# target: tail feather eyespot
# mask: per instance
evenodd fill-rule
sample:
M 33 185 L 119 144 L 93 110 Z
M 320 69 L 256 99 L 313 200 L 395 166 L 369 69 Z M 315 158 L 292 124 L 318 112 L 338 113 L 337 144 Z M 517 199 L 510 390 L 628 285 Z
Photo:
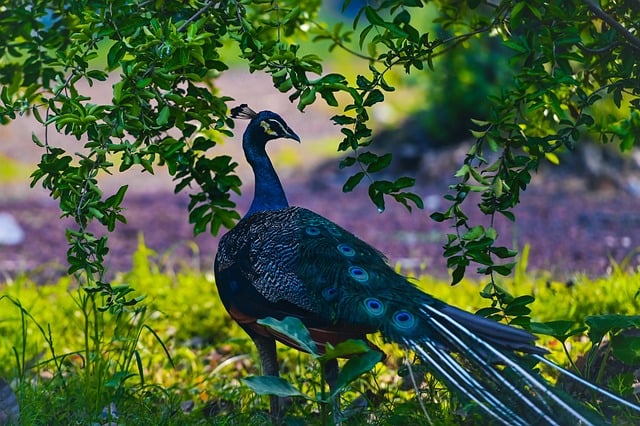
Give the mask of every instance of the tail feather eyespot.
M 358 266 L 353 266 L 349 268 L 349 275 L 355 280 L 361 283 L 366 283 L 369 279 L 369 275 L 366 270 Z
M 404 310 L 401 310 L 394 313 L 392 317 L 392 320 L 395 327 L 400 330 L 407 331 L 412 330 L 416 325 L 416 319 L 414 315 L 409 312 Z
M 327 301 L 330 301 L 335 300 L 338 295 L 338 289 L 334 287 L 328 287 L 323 290 L 322 293 L 323 298 Z
M 305 228 L 305 233 L 310 236 L 317 236 L 321 233 L 319 228 L 315 226 L 309 226 Z
M 347 257 L 351 257 L 355 256 L 356 252 L 354 248 L 349 245 L 350 244 L 342 243 L 344 244 L 339 244 L 337 247 L 338 251 L 343 255 Z
M 367 313 L 374 317 L 379 317 L 385 314 L 386 308 L 380 300 L 376 298 L 370 297 L 363 301 L 364 306 Z

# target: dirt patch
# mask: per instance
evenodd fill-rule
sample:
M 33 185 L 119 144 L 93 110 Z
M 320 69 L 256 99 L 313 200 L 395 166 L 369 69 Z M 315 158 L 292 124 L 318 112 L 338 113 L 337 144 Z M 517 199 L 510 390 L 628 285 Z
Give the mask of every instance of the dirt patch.
M 640 260 L 635 250 L 640 244 L 640 218 L 637 199 L 627 194 L 607 191 L 583 193 L 556 191 L 550 193 L 534 186 L 523 197 L 523 202 L 516 210 L 517 221 L 499 220 L 497 226 L 503 243 L 510 246 L 513 241 L 521 248 L 527 243 L 531 246 L 529 268 L 550 270 L 559 279 L 569 279 L 577 273 L 583 272 L 593 276 L 607 274 L 613 262 L 628 262 L 628 267 L 636 267 Z M 315 175 L 295 176 L 285 182 L 291 203 L 309 208 L 329 218 L 380 249 L 387 254 L 392 265 L 399 262 L 408 270 L 423 269 L 438 276 L 447 276 L 446 264 L 442 256 L 442 245 L 451 229 L 449 224 L 436 223 L 428 218 L 429 211 L 415 211 L 411 214 L 391 201 L 384 213 L 378 213 L 362 189 L 346 195 L 340 191 L 341 178 L 336 175 Z M 145 193 L 134 192 L 125 200 L 127 224 L 120 225 L 109 237 L 110 245 L 107 267 L 111 273 L 128 270 L 131 266 L 131 258 L 142 234 L 147 246 L 158 253 L 164 266 L 174 268 L 184 265 L 212 270 L 218 238 L 204 233 L 194 239 L 187 215 L 188 197 L 184 194 L 174 195 L 168 190 Z M 20 245 L 0 246 L 0 269 L 4 276 L 27 272 L 46 280 L 63 273 L 67 246 L 65 228 L 74 225 L 67 219 L 61 219 L 55 202 L 45 197 L 0 202 L 0 211 L 12 214 L 24 230 L 25 238 Z M 421 186 L 417 190 L 426 200 L 431 209 L 442 209 L 441 196 L 446 187 L 437 185 Z M 474 224 L 488 222 L 470 203 L 468 212 Z M 237 199 L 240 211 L 246 211 L 251 193 L 248 189 L 249 195 Z
M 327 118 L 335 112 L 316 106 L 304 114 L 299 113 L 263 76 L 229 73 L 220 80 L 221 93 L 235 98 L 240 102 L 256 99 L 251 105 L 256 109 L 272 109 L 280 112 L 305 142 L 300 145 L 275 142 L 272 152 L 284 149 L 297 153 L 303 167 L 294 167 L 283 162 L 277 162 L 291 203 L 309 208 L 329 218 L 382 250 L 393 264 L 400 262 L 406 270 L 424 270 L 438 276 L 447 276 L 446 261 L 442 257 L 442 246 L 451 225 L 435 223 L 427 217 L 433 211 L 446 208 L 442 198 L 458 163 L 437 158 L 418 167 L 417 176 L 421 177 L 416 192 L 426 200 L 427 209 L 410 214 L 402 207 L 390 201 L 385 213 L 379 214 L 369 200 L 364 187 L 345 195 L 340 189 L 347 176 L 337 169 L 337 160 L 324 164 L 313 141 L 338 137 L 339 131 Z M 615 186 L 595 188 L 583 178 L 569 179 L 552 174 L 538 180 L 522 197 L 522 204 L 516 209 L 517 223 L 502 219 L 496 224 L 503 244 L 522 248 L 526 243 L 531 245 L 529 268 L 550 270 L 558 280 L 569 279 L 578 272 L 601 276 L 609 271 L 612 259 L 634 269 L 640 262 L 636 249 L 640 244 L 640 217 L 637 197 Z M 125 183 L 131 186 L 125 202 L 127 222 L 109 236 L 111 250 L 106 260 L 110 275 L 130 269 L 132 255 L 142 234 L 147 246 L 158 253 L 164 266 L 175 268 L 183 264 L 212 270 L 218 238 L 204 233 L 194 239 L 187 215 L 188 194 L 173 194 L 170 178 L 161 172 L 154 176 L 132 172 L 111 180 L 105 187 L 108 192 Z M 25 232 L 25 238 L 19 245 L 0 246 L 0 278 L 26 272 L 44 281 L 64 273 L 66 246 L 65 229 L 74 224 L 61 217 L 57 205 L 40 189 L 31 189 L 23 179 L 0 188 L 0 211 L 12 214 Z M 0 128 L 0 154 L 31 165 L 40 154 L 31 142 L 31 132 L 43 133 L 36 123 L 22 120 Z M 240 164 L 239 173 L 245 182 L 251 182 L 249 170 L 240 155 L 238 136 L 215 152 L 233 155 Z M 467 212 L 473 223 L 487 223 L 487 219 L 478 212 L 470 201 Z M 252 191 L 247 184 L 245 196 L 236 198 L 240 211 L 246 211 Z M 429 164 L 439 164 L 441 169 L 425 171 Z M 238 135 L 244 126 L 238 125 Z

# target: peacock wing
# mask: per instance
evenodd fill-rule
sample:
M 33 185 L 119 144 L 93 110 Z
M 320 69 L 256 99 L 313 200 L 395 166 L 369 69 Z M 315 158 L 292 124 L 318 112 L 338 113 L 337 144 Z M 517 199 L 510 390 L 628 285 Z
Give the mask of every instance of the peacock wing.
M 330 314 L 336 309 L 327 310 L 319 293 L 320 283 L 328 280 L 324 275 L 314 274 L 312 279 L 306 278 L 311 268 L 300 267 L 309 261 L 300 257 L 305 245 L 306 223 L 308 218 L 300 214 L 304 209 L 286 208 L 278 210 L 259 212 L 243 220 L 221 239 L 215 265 L 216 281 L 221 298 L 230 315 L 245 328 L 263 335 L 269 335 L 290 346 L 297 347 L 284 336 L 277 335 L 256 323 L 257 319 L 269 316 L 281 319 L 287 316 L 293 316 L 302 319 L 322 352 L 325 343 L 336 344 L 348 339 L 365 339 L 367 333 L 374 331 L 372 327 L 362 327 L 357 324 L 337 321 L 335 316 Z M 327 264 L 320 251 L 310 263 Z M 307 210 L 312 216 L 320 217 Z
M 402 328 L 407 320 L 406 312 L 417 312 L 425 302 L 443 308 L 447 305 L 423 293 L 391 268 L 383 254 L 351 233 L 326 218 L 306 209 L 298 207 L 289 207 L 284 209 L 257 213 L 242 221 L 226 236 L 235 235 L 233 243 L 224 241 L 225 252 L 219 252 L 220 269 L 230 268 L 256 291 L 268 301 L 286 307 L 304 310 L 329 323 L 340 323 L 377 329 L 390 321 Z
M 215 265 L 216 282 L 225 305 L 232 303 L 247 315 L 259 318 L 266 316 L 278 316 L 279 312 L 286 313 L 292 310 L 313 312 L 317 310 L 303 286 L 292 271 L 298 244 L 295 237 L 296 232 L 286 221 L 288 209 L 274 211 L 257 213 L 241 221 L 220 240 Z
M 299 238 L 295 266 L 295 274 L 304 285 L 324 316 L 332 320 L 353 324 L 366 325 L 378 330 L 387 320 L 386 316 L 393 313 L 394 308 L 405 310 L 413 307 L 411 300 L 421 293 L 403 277 L 390 268 L 384 255 L 374 248 L 351 233 L 322 216 L 305 209 L 299 208 L 295 211 Z

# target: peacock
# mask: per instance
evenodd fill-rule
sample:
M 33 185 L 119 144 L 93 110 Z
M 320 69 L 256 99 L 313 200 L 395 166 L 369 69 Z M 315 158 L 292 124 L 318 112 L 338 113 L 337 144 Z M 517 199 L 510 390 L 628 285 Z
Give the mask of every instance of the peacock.
M 242 139 L 244 154 L 254 173 L 255 195 L 247 213 L 220 241 L 215 261 L 215 278 L 220 297 L 230 316 L 245 330 L 256 345 L 265 375 L 279 376 L 275 341 L 302 350 L 295 342 L 258 323 L 258 319 L 294 317 L 302 321 L 320 349 L 328 343 L 335 345 L 348 339 L 361 339 L 367 342 L 367 334 L 379 331 L 385 339 L 416 353 L 431 372 L 462 398 L 472 402 L 483 412 L 505 425 L 550 424 L 599 424 L 602 420 L 594 412 L 554 390 L 538 375 L 525 366 L 524 360 L 532 358 L 577 380 L 589 388 L 637 411 L 640 407 L 580 378 L 545 358 L 547 350 L 534 344 L 536 337 L 524 330 L 475 315 L 452 306 L 423 292 L 389 266 L 384 255 L 351 233 L 324 217 L 304 208 L 289 205 L 284 190 L 265 148 L 267 141 L 279 138 L 301 140 L 279 115 L 270 111 L 253 112 L 245 103 L 231 110 L 231 118 L 250 120 Z M 280 399 L 271 396 L 270 411 L 276 420 L 281 414 Z M 334 363 L 326 367 L 328 381 L 335 376 L 338 366 Z

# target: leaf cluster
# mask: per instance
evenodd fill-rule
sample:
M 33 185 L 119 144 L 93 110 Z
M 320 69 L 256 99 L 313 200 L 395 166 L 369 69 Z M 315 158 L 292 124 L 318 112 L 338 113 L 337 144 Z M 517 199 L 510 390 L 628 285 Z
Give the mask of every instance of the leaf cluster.
M 452 193 L 444 196 L 450 203 L 447 210 L 430 215 L 435 221 L 451 221 L 456 229 L 449 236 L 444 253 L 453 272 L 453 284 L 459 282 L 470 264 L 479 264 L 478 272 L 489 276 L 489 283 L 482 295 L 494 299 L 494 306 L 508 306 L 512 303 L 496 283 L 496 275 L 507 275 L 513 271 L 515 251 L 495 244 L 497 236 L 493 230 L 494 221 L 500 216 L 515 220 L 512 210 L 520 201 L 520 197 L 543 161 L 558 163 L 559 153 L 571 150 L 588 138 L 597 138 L 603 143 L 617 142 L 623 151 L 632 148 L 638 136 L 637 116 L 640 105 L 640 88 L 636 75 L 640 69 L 638 59 L 640 40 L 633 32 L 633 20 L 639 17 L 637 10 L 631 10 L 625 2 L 607 2 L 606 12 L 591 1 L 583 2 L 503 2 L 490 11 L 492 31 L 512 53 L 509 62 L 515 72 L 513 83 L 491 98 L 492 105 L 487 120 L 473 120 L 472 134 L 475 139 L 456 175 L 458 182 L 450 187 Z M 491 227 L 485 229 L 470 223 L 463 207 L 468 200 L 475 200 L 480 210 L 490 218 Z M 450 14 L 442 21 L 450 25 L 460 25 L 460 17 L 471 26 L 478 14 L 487 14 L 487 9 L 471 8 L 458 15 Z M 629 115 L 600 113 L 611 110 L 610 105 L 621 111 L 628 111 Z
M 320 353 L 308 330 L 298 318 L 286 317 L 281 321 L 268 317 L 257 321 L 261 324 L 289 338 L 312 356 L 315 360 L 319 362 L 321 371 L 324 371 L 326 364 L 331 361 L 336 362 L 340 358 L 348 357 L 349 359 L 340 370 L 335 385 L 328 396 L 325 391 L 324 376 L 322 381 L 320 395 L 310 396 L 301 391 L 284 379 L 274 376 L 253 376 L 243 379 L 244 383 L 255 392 L 260 395 L 275 395 L 279 397 L 301 397 L 321 403 L 322 418 L 327 419 L 326 407 L 333 401 L 347 388 L 349 384 L 362 375 L 370 371 L 383 357 L 382 353 L 371 349 L 364 341 L 356 340 L 349 340 L 341 343 L 336 346 L 328 345 L 325 349 L 324 353 Z M 334 418 L 339 418 L 340 413 L 334 412 Z M 334 410 L 336 404 L 332 404 Z
M 175 191 L 190 190 L 189 216 L 196 233 L 230 227 L 239 217 L 229 194 L 241 192 L 233 158 L 215 154 L 216 143 L 230 134 L 233 124 L 226 114 L 229 98 L 218 92 L 212 80 L 229 67 L 221 52 L 226 43 L 236 46 L 249 71 L 269 73 L 275 86 L 302 110 L 319 99 L 340 111 L 331 118 L 342 129 L 338 150 L 347 153 L 339 167 L 355 170 L 342 189 L 349 192 L 366 181 L 371 201 L 382 211 L 389 196 L 409 208 L 423 208 L 422 198 L 408 189 L 415 183 L 411 176 L 388 180 L 383 174 L 393 157 L 372 151 L 372 110 L 395 90 L 388 77 L 393 69 L 406 73 L 437 71 L 434 59 L 478 36 L 496 39 L 512 52 L 513 85 L 505 86 L 494 98 L 486 119 L 475 122 L 474 142 L 447 197 L 451 207 L 431 217 L 452 222 L 454 228 L 444 249 L 456 283 L 473 262 L 495 284 L 494 276 L 511 272 L 515 251 L 497 245 L 493 222 L 497 214 L 513 219 L 512 211 L 542 161 L 557 161 L 557 153 L 575 146 L 587 133 L 606 143 L 614 141 L 624 150 L 631 149 L 640 134 L 640 100 L 638 10 L 626 1 L 608 1 L 603 8 L 591 0 L 535 2 L 523 1 L 494 3 L 476 0 L 436 1 L 437 24 L 447 31 L 446 38 L 432 35 L 415 17 L 425 2 L 418 0 L 389 0 L 361 5 L 350 26 L 341 21 L 330 25 L 318 21 L 319 1 L 190 0 L 178 3 L 145 1 L 81 1 L 37 0 L 0 7 L 0 31 L 13 36 L 0 41 L 0 122 L 5 123 L 22 114 L 31 114 L 45 127 L 45 139 L 32 138 L 43 152 L 31 185 L 42 184 L 59 203 L 61 213 L 75 220 L 75 227 L 68 232 L 70 273 L 82 273 L 87 286 L 108 297 L 107 309 L 123 310 L 131 300 L 104 281 L 104 260 L 108 252 L 107 233 L 126 220 L 122 207 L 127 186 L 105 195 L 100 186 L 99 175 L 136 171 L 151 173 L 163 166 L 176 181 Z M 351 81 L 341 72 L 324 73 L 325 58 L 305 52 L 304 43 L 329 41 L 329 50 L 342 49 L 369 65 Z M 479 208 L 492 219 L 488 228 L 469 224 L 463 209 L 474 193 L 480 197 Z M 85 95 L 84 86 L 111 85 L 112 101 L 100 105 Z M 601 116 L 596 113 L 601 105 L 612 106 L 629 114 Z M 58 141 L 63 137 L 78 141 L 69 152 Z M 500 305 L 503 301 L 498 290 L 486 292 Z M 98 232 L 90 224 L 101 224 Z

